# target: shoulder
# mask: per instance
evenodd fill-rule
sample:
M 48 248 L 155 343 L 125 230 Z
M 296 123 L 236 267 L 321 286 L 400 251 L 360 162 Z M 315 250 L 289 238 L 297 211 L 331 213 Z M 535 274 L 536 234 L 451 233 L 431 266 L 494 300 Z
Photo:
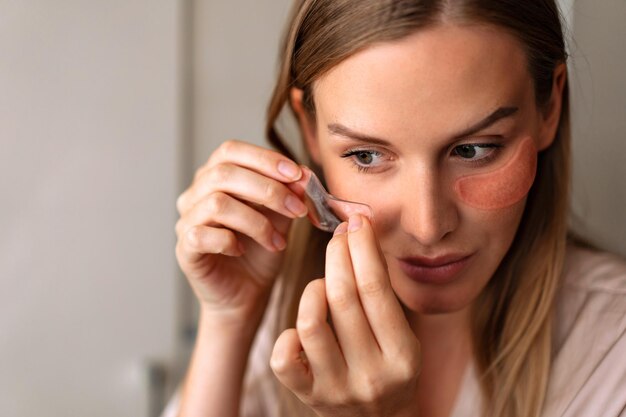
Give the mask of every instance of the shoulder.
M 614 254 L 586 249 L 569 245 L 567 251 L 562 280 L 556 302 L 553 345 L 553 361 L 546 407 L 551 411 L 545 414 L 562 416 L 587 415 L 617 416 L 626 405 L 626 348 L 626 260 Z
M 601 321 L 613 324 L 609 327 L 600 323 L 594 326 L 590 331 L 608 333 L 616 337 L 621 335 L 626 325 L 626 260 L 612 253 L 587 249 L 568 244 L 561 284 L 557 294 L 555 324 L 556 348 L 563 344 L 572 333 L 578 329 L 584 328 L 594 322 Z
M 595 334 L 603 338 L 614 339 L 625 336 L 626 322 L 626 260 L 612 253 L 587 249 L 569 245 L 567 250 L 561 284 L 557 295 L 555 317 L 555 346 L 556 354 L 576 333 L 584 330 L 588 335 Z
M 611 337 L 615 338 L 623 336 L 626 325 L 626 260 L 612 253 L 581 248 L 573 245 L 568 245 L 561 284 L 556 298 L 555 335 L 555 348 L 557 353 L 575 332 L 585 329 L 593 333 L 602 332 L 605 337 Z
M 564 268 L 563 285 L 568 288 L 585 292 L 594 292 L 619 295 L 626 295 L 626 260 L 613 253 L 601 251 L 596 251 L 572 245 L 568 245 Z

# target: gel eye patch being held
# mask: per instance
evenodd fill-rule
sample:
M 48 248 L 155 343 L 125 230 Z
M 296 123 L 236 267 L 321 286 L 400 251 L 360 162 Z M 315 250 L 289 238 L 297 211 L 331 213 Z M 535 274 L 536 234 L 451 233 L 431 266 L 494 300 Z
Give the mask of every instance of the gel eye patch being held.
M 454 188 L 457 194 L 464 202 L 473 207 L 486 210 L 494 210 L 506 208 L 522 200 L 530 190 L 535 178 L 537 163 L 537 150 L 532 138 L 528 137 L 521 140 L 512 157 L 502 166 L 490 172 L 464 176 L 455 181 Z
M 308 217 L 314 226 L 324 231 L 332 233 L 338 225 L 345 221 L 347 221 L 351 214 L 358 213 L 373 219 L 373 211 L 368 205 L 339 199 L 329 194 L 324 188 L 317 176 L 307 167 L 302 166 L 303 180 L 306 185 L 304 192 L 304 199 L 305 203 L 308 208 Z

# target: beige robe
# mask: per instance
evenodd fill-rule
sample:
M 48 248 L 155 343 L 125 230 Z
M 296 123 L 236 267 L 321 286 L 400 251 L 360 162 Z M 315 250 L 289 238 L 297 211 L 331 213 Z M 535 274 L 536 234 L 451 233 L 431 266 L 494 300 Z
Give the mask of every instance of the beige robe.
M 556 316 L 554 334 L 554 358 L 542 417 L 626 417 L 626 262 L 615 255 L 568 246 L 563 282 L 557 297 Z M 241 417 L 273 417 L 278 415 L 277 400 L 272 381 L 274 377 L 268 365 L 273 345 L 273 326 L 276 309 L 271 306 L 254 343 L 246 377 Z M 477 417 L 481 406 L 478 382 L 474 367 L 471 363 L 467 368 L 451 417 Z M 161 417 L 176 417 L 178 406 L 178 395 L 174 395 Z M 275 305 L 277 297 L 273 297 L 270 306 Z

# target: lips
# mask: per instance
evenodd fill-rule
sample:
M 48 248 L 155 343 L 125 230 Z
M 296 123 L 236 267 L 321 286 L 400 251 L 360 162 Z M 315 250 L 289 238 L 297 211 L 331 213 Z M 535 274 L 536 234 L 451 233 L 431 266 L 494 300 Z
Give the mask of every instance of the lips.
M 462 270 L 466 268 L 474 254 L 467 254 L 455 253 L 438 256 L 434 258 L 416 257 L 412 257 L 398 258 L 400 268 L 408 278 L 414 281 L 426 284 L 436 284 L 440 285 L 449 283 L 455 280 L 459 275 Z
M 408 257 L 399 259 L 403 262 L 417 266 L 430 267 L 438 267 L 446 265 L 455 262 L 459 261 L 471 255 L 469 254 L 451 253 L 453 254 L 447 254 L 432 258 L 420 257 Z

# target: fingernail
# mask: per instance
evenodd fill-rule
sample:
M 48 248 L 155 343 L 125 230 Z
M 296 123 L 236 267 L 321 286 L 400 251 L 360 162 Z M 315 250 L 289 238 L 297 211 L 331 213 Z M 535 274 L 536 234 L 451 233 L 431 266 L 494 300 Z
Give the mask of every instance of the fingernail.
M 354 214 L 349 217 L 349 224 L 348 228 L 349 232 L 354 232 L 360 229 L 362 225 L 362 221 L 361 216 L 357 214 Z
M 285 206 L 290 212 L 299 217 L 302 217 L 307 214 L 307 208 L 305 204 L 300 200 L 292 195 L 288 195 L 285 200 Z
M 278 171 L 284 176 L 288 179 L 293 180 L 298 180 L 301 175 L 301 171 L 299 167 L 295 163 L 288 161 L 281 160 L 278 164 Z
M 339 226 L 337 226 L 333 234 L 334 236 L 342 234 L 345 234 L 347 231 L 348 226 L 346 222 L 342 222 Z
M 286 244 L 285 240 L 278 232 L 274 232 L 273 236 L 272 237 L 272 242 L 276 249 L 281 250 L 285 248 Z

